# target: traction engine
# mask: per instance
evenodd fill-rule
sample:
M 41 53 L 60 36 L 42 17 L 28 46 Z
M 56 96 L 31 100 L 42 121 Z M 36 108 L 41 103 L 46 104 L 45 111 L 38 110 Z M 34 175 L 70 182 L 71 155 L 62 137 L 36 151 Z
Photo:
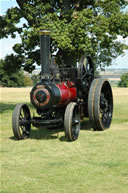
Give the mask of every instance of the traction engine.
M 99 78 L 94 78 L 94 65 L 90 57 L 85 55 L 81 57 L 80 61 L 76 67 L 74 67 L 69 64 L 67 65 L 63 64 L 59 66 L 55 63 L 55 59 L 50 60 L 50 30 L 40 30 L 40 40 L 41 72 L 41 78 L 40 82 L 35 85 L 32 89 L 30 93 L 30 99 L 32 104 L 35 108 L 38 115 L 31 117 L 30 111 L 28 105 L 24 104 L 17 104 L 13 112 L 12 121 L 12 127 L 14 135 L 18 140 L 28 138 L 30 135 L 31 128 L 31 124 L 36 127 L 47 128 L 57 128 L 61 127 L 64 128 L 66 139 L 69 141 L 73 141 L 77 139 L 79 135 L 80 130 L 81 120 L 85 117 L 89 117 L 90 121 L 90 128 L 93 128 L 95 130 L 103 130 L 109 128 L 112 120 L 113 108 L 113 99 L 112 90 L 109 82 L 107 79 Z

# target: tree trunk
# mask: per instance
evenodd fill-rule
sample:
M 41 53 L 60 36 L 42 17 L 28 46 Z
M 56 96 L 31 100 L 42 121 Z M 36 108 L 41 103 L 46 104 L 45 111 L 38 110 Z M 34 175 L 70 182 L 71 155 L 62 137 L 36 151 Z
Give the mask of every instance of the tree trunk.
M 27 0 L 16 0 L 17 3 L 22 10 L 23 8 L 23 4 L 27 2 Z

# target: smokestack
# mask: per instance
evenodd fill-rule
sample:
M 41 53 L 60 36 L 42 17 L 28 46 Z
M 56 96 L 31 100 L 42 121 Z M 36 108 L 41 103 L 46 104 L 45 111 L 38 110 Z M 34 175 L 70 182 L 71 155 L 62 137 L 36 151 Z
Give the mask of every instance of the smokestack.
M 49 70 L 50 56 L 50 31 L 46 29 L 44 30 L 40 30 L 40 49 L 41 65 L 41 78 L 44 79 L 49 79 L 50 74 Z

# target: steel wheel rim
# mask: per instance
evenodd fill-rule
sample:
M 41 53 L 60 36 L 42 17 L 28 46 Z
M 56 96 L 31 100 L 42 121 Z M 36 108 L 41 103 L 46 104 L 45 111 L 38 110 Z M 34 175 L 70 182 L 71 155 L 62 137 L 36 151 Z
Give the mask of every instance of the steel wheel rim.
M 74 109 L 72 117 L 72 129 L 71 133 L 72 131 L 72 136 L 74 140 L 78 138 L 79 133 L 80 129 L 80 117 L 78 108 L 77 105 Z
M 30 120 L 30 116 L 26 109 L 24 108 L 26 107 L 22 107 L 20 110 L 19 117 L 19 126 L 18 124 L 20 134 L 22 137 L 23 138 L 27 138 L 29 136 L 30 132 L 30 124 L 25 124 L 26 119 L 27 120 Z

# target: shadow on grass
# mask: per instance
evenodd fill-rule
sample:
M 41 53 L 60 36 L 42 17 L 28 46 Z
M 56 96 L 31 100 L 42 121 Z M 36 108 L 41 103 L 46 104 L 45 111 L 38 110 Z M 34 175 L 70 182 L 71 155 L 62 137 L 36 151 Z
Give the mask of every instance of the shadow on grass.
M 35 127 L 31 129 L 30 137 L 31 139 L 42 140 L 51 140 L 58 139 L 62 142 L 68 141 L 67 140 L 65 136 L 64 129 L 63 125 L 61 128 L 46 128 L 42 127 L 36 128 Z M 82 121 L 81 124 L 81 130 L 91 130 L 91 128 L 89 120 L 84 120 L 86 121 Z M 16 138 L 12 136 L 12 137 L 9 138 L 12 140 L 16 140 Z M 63 132 L 63 136 L 62 134 Z
M 91 124 L 89 120 L 90 119 L 87 119 L 81 122 L 81 130 L 92 130 Z
M 8 138 L 15 141 L 17 141 L 17 139 L 13 136 L 12 136 Z
M 42 139 L 47 140 L 56 139 L 58 138 L 61 142 L 61 140 L 66 141 L 66 139 L 63 135 L 63 138 L 60 137 L 60 133 L 64 132 L 63 126 L 62 128 L 55 128 L 51 129 L 45 128 L 39 127 L 41 128 L 33 129 L 32 128 L 31 133 L 30 138 L 39 140 Z
M 67 141 L 64 133 L 64 128 L 63 126 L 60 128 L 56 128 L 50 129 L 39 127 L 41 128 L 33 129 L 31 131 L 31 138 L 39 140 L 40 139 L 48 140 L 51 139 L 57 139 L 57 138 L 61 141 L 63 141 L 61 142 Z M 91 130 L 91 128 L 89 120 L 84 120 L 86 121 L 82 121 L 81 124 L 81 130 Z M 63 132 L 64 135 L 62 136 L 61 134 L 61 136 L 59 135 Z
M 62 128 L 51 129 L 45 128 L 39 127 L 41 128 L 37 128 L 31 129 L 30 135 L 30 139 L 43 140 L 53 140 L 58 138 L 60 141 L 67 141 L 65 136 L 62 136 L 61 132 L 62 133 L 64 134 L 64 129 Z M 12 136 L 8 138 L 15 141 L 17 141 L 17 139 L 13 136 Z

